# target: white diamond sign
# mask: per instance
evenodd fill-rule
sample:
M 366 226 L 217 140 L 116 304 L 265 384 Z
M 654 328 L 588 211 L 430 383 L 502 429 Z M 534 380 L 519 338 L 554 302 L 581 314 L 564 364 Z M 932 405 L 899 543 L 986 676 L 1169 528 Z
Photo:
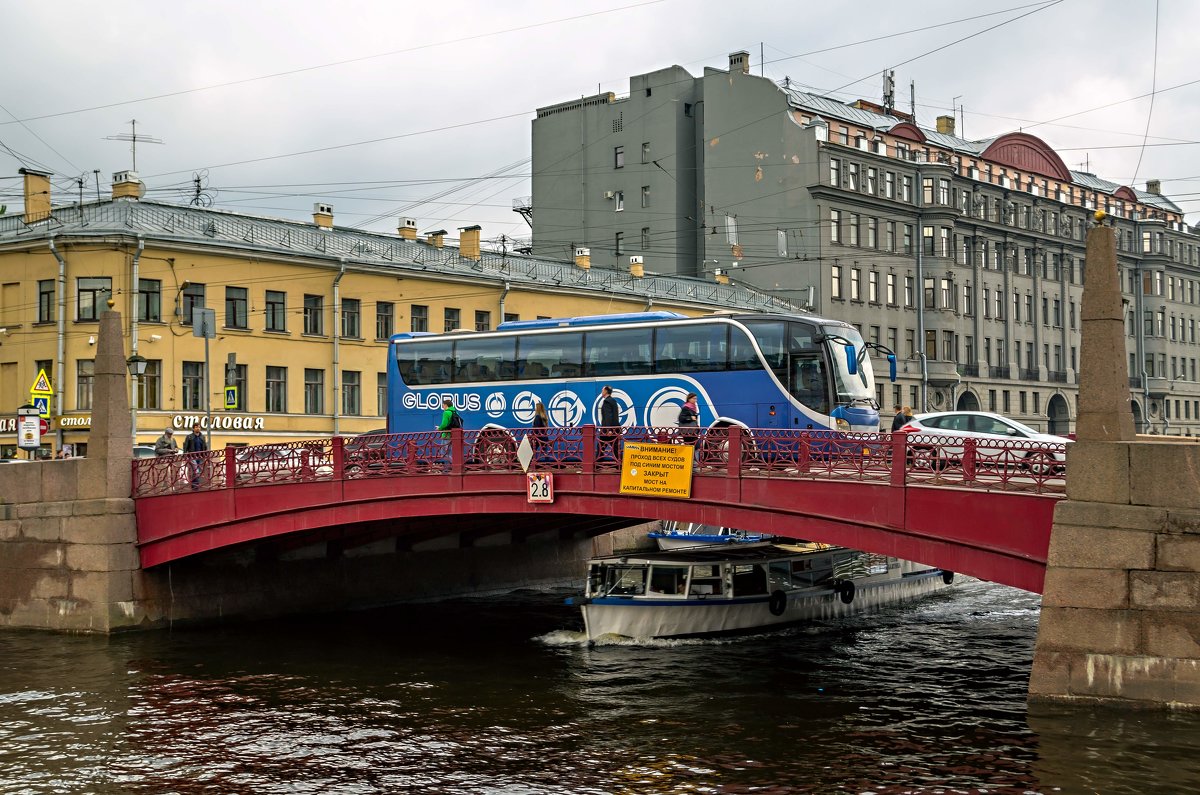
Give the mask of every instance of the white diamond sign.
M 518 460 L 521 465 L 524 472 L 528 473 L 530 464 L 533 458 L 534 454 L 528 435 L 525 435 L 517 449 L 517 456 Z

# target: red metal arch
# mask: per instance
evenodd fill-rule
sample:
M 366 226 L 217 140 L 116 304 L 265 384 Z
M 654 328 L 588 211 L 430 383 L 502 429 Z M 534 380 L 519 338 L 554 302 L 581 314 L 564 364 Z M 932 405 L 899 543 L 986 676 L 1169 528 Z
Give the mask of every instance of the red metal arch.
M 523 516 L 541 528 L 558 516 L 567 527 L 590 521 L 584 532 L 602 533 L 620 524 L 614 517 L 632 520 L 672 519 L 743 528 L 841 545 L 900 557 L 1041 593 L 1055 498 L 1042 495 L 854 481 L 696 475 L 690 500 L 668 500 L 619 494 L 617 474 L 557 473 L 555 502 L 550 505 L 531 505 L 526 500 L 524 475 L 508 473 L 454 473 L 412 477 L 324 481 L 193 492 L 140 498 L 136 504 L 142 565 L 148 567 L 232 546 L 287 539 L 319 538 L 334 530 L 352 538 L 356 532 L 400 535 L 413 523 L 448 534 L 469 517 L 502 516 L 496 527 L 520 526 Z

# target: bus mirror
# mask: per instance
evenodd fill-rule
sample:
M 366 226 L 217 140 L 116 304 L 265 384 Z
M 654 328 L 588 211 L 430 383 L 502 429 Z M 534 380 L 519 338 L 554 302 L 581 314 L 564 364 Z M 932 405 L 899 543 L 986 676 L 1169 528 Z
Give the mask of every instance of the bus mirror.
M 895 354 L 889 354 L 887 358 L 888 358 L 890 378 L 891 383 L 897 381 L 897 360 Z
M 853 344 L 844 345 L 847 362 L 847 366 L 849 375 L 857 375 L 858 369 L 858 364 L 857 353 Z

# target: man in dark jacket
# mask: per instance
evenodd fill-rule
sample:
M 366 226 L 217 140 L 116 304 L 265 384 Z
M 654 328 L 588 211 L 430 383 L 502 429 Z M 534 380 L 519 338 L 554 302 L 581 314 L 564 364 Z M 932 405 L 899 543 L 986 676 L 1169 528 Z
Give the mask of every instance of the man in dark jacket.
M 906 420 L 902 407 L 897 404 L 894 408 L 895 414 L 891 426 L 891 431 L 894 432 L 900 429 L 905 424 Z
M 184 454 L 205 452 L 209 449 L 201 429 L 201 426 L 198 422 L 193 424 L 193 431 L 185 438 L 183 449 Z M 191 486 L 194 491 L 199 487 L 202 469 L 204 468 L 204 456 L 195 455 L 188 459 L 190 475 Z
M 616 401 L 612 396 L 612 387 L 606 384 L 602 389 L 602 397 L 600 405 L 600 422 L 599 439 L 600 457 L 618 458 L 616 441 L 619 435 L 619 429 L 621 424 L 619 407 Z

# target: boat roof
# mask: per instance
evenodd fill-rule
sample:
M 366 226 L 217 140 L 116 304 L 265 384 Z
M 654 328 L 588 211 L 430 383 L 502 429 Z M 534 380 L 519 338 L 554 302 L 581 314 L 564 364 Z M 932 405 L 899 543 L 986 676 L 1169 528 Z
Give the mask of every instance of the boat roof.
M 826 544 L 803 542 L 784 544 L 764 541 L 731 545 L 726 543 L 688 547 L 676 550 L 634 552 L 591 559 L 588 564 L 622 564 L 642 565 L 660 563 L 674 563 L 682 565 L 729 562 L 734 563 L 752 563 L 772 559 L 793 557 L 841 548 Z

